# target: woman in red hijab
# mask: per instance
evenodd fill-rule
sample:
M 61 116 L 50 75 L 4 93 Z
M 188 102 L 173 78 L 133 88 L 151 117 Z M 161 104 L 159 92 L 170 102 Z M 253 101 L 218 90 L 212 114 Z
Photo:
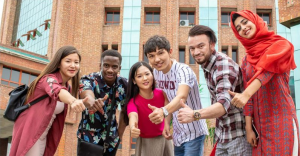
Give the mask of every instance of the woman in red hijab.
M 265 22 L 258 15 L 246 10 L 231 13 L 231 27 L 236 37 L 243 45 L 246 49 L 246 55 L 243 60 L 242 67 L 242 71 L 246 88 L 243 93 L 228 92 L 233 96 L 231 103 L 237 107 L 244 107 L 244 113 L 246 117 L 246 128 L 247 140 L 253 147 L 253 155 L 299 155 L 298 150 L 299 145 L 298 142 L 298 121 L 296 115 L 295 105 L 290 95 L 289 86 L 289 74 L 291 70 L 296 68 L 294 60 L 294 48 L 292 44 L 284 38 L 269 31 Z M 259 135 L 257 137 L 254 131 L 252 127 L 252 121 Z

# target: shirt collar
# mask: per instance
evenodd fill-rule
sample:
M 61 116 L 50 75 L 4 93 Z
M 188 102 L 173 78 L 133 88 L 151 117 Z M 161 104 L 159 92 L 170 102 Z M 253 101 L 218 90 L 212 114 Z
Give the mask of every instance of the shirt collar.
M 215 49 L 212 53 L 212 54 L 209 59 L 205 64 L 201 65 L 201 68 L 207 72 L 209 72 L 212 68 L 216 61 L 217 55 Z
M 102 74 L 101 70 L 99 76 L 100 74 L 100 81 L 98 83 L 100 84 L 98 84 L 100 89 L 103 88 L 111 88 L 111 87 L 107 85 L 102 75 Z M 114 89 L 115 87 L 120 85 L 120 81 L 119 80 L 121 79 L 119 75 L 117 75 L 117 77 L 113 85 Z

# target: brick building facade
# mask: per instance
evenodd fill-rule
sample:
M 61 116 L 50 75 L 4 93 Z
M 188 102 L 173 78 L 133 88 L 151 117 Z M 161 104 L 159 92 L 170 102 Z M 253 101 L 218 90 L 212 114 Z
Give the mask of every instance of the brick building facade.
M 16 28 L 16 17 L 21 19 L 23 15 L 16 15 L 22 6 L 22 0 L 14 0 L 16 1 L 5 0 L 2 18 L 0 40 L 0 114 L 4 112 L 8 98 L 8 92 L 14 87 L 1 83 L 5 80 L 2 75 L 4 67 L 26 72 L 36 75 L 41 71 L 60 47 L 66 45 L 73 45 L 80 51 L 82 56 L 81 69 L 81 74 L 85 74 L 99 70 L 100 57 L 102 52 L 107 49 L 115 49 L 122 53 L 123 58 L 121 75 L 127 77 L 131 65 L 140 60 L 146 60 L 143 53 L 143 46 L 149 37 L 157 34 L 166 36 L 170 43 L 173 50 L 173 57 L 187 64 L 193 69 L 197 76 L 201 85 L 205 84 L 204 76 L 198 65 L 194 63 L 190 56 L 187 44 L 188 32 L 191 27 L 196 24 L 202 24 L 212 27 L 218 37 L 217 49 L 227 54 L 234 59 L 240 64 L 242 59 L 245 55 L 245 50 L 241 44 L 235 37 L 231 29 L 228 24 L 230 12 L 246 9 L 258 13 L 265 18 L 270 30 L 277 31 L 276 7 L 276 3 L 283 3 L 281 0 L 278 2 L 274 0 L 92 0 L 49 0 L 46 2 L 40 2 L 40 7 L 51 5 L 52 10 L 48 13 L 51 21 L 49 21 L 50 27 L 41 34 L 48 33 L 47 45 L 46 51 L 24 51 L 31 42 L 38 42 L 39 39 L 26 41 L 25 37 L 19 37 L 13 34 Z M 75 140 L 77 127 L 81 117 L 80 115 L 69 111 L 65 124 L 64 130 L 56 155 L 65 155 L 67 156 L 76 155 L 77 138 Z M 0 115 L 1 129 L 0 140 L 1 144 L 0 153 L 6 153 L 9 148 L 10 138 L 12 130 L 12 123 L 8 123 Z M 130 137 L 129 128 L 127 128 L 123 137 L 121 145 L 117 155 L 122 156 L 129 156 L 135 152 L 132 148 L 135 144 Z M 204 106 L 210 106 L 208 90 L 203 86 L 203 92 L 200 97 L 206 99 L 202 101 Z M 288 21 L 295 16 L 289 14 L 286 10 L 282 9 L 281 10 L 286 18 L 282 19 L 280 15 L 280 22 Z M 209 141 L 205 146 L 205 155 L 209 155 L 211 148 Z M 180 25 L 181 20 L 188 21 L 188 25 Z M 22 33 L 25 33 L 37 27 L 39 31 L 39 25 L 34 25 L 32 29 Z M 48 17 L 40 20 L 47 24 Z M 17 39 L 23 41 L 24 47 L 21 46 Z M 289 9 L 291 14 L 296 9 L 296 7 Z M 299 5 L 299 0 L 295 0 L 295 6 Z M 12 46 L 12 43 L 18 44 L 18 48 Z M 39 1 L 37 2 L 29 5 L 38 5 Z M 212 126 L 214 122 L 210 122 Z

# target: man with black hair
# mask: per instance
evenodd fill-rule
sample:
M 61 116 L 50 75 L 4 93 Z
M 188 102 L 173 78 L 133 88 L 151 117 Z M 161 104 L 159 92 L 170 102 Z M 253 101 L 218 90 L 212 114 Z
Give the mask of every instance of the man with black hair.
M 107 50 L 102 53 L 101 57 L 100 72 L 96 72 L 86 75 L 81 78 L 80 83 L 79 94 L 81 98 L 88 98 L 87 102 L 83 104 L 88 108 L 82 113 L 82 119 L 80 123 L 82 122 L 83 128 L 79 123 L 79 128 L 77 133 L 78 137 L 88 142 L 103 146 L 104 146 L 104 142 L 109 143 L 109 147 L 105 151 L 104 156 L 115 156 L 118 148 L 119 143 L 122 136 L 126 127 L 123 118 L 120 118 L 119 123 L 119 127 L 116 121 L 116 116 L 115 112 L 119 105 L 123 108 L 126 94 L 125 92 L 127 88 L 127 79 L 117 75 L 121 68 L 122 57 L 118 51 L 114 50 Z M 106 138 L 106 129 L 109 121 L 108 116 L 112 110 L 113 113 L 111 127 L 109 133 L 109 138 Z M 113 89 L 117 90 L 116 91 L 115 98 L 116 104 L 113 108 L 111 107 L 112 101 L 112 97 Z M 120 117 L 123 116 L 121 111 Z
M 180 123 L 189 123 L 201 119 L 209 119 L 216 118 L 215 138 L 217 143 L 216 150 L 216 155 L 236 155 L 251 156 L 252 152 L 251 145 L 246 141 L 245 122 L 245 118 L 243 114 L 243 109 L 235 107 L 230 103 L 232 98 L 229 93 L 228 90 L 236 92 L 242 92 L 244 89 L 243 84 L 242 73 L 239 65 L 226 55 L 215 50 L 215 45 L 217 41 L 214 31 L 210 27 L 199 25 L 195 25 L 189 32 L 188 44 L 191 54 L 197 63 L 200 64 L 204 72 L 206 80 L 211 97 L 211 106 L 203 109 L 193 109 L 181 103 L 183 109 L 180 110 L 178 114 L 178 119 Z
M 186 102 L 188 106 L 194 109 L 200 109 L 202 108 L 197 80 L 197 77 L 190 67 L 171 58 L 172 50 L 168 41 L 165 37 L 156 35 L 148 39 L 145 45 L 145 50 L 144 52 L 154 69 L 153 73 L 156 80 L 157 87 L 163 90 L 166 94 L 170 103 L 163 107 L 159 108 L 149 105 L 147 106 L 154 111 L 148 116 L 152 122 L 157 124 L 162 122 L 165 118 L 165 125 L 163 133 L 164 137 L 168 139 L 172 138 L 170 134 L 170 126 L 171 114 L 173 114 L 173 140 L 175 146 L 174 148 L 175 156 L 202 156 L 203 154 L 205 135 L 208 134 L 207 126 L 205 120 L 201 119 L 187 124 L 180 124 L 177 119 L 178 109 L 181 109 L 180 101 L 182 98 Z

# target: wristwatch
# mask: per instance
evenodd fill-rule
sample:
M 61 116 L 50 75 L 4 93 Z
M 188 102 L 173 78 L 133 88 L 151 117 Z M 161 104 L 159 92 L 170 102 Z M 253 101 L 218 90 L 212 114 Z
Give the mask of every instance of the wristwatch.
M 194 110 L 194 118 L 197 122 L 201 117 L 201 114 L 197 111 Z
M 165 107 L 161 107 L 162 111 L 163 109 L 163 114 L 165 118 L 169 115 L 169 113 Z

